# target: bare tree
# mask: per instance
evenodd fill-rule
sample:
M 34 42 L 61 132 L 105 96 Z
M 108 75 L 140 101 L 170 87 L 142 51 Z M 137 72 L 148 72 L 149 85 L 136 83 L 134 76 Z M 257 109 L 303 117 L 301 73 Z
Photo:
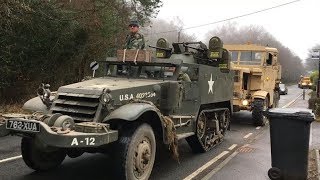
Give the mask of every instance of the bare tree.
M 169 43 L 176 42 L 178 42 L 178 33 L 181 32 L 180 35 L 180 40 L 181 42 L 186 41 L 193 41 L 196 39 L 194 34 L 190 35 L 186 33 L 183 32 L 184 24 L 182 20 L 178 17 L 175 17 L 169 22 L 162 19 L 153 19 L 149 25 L 142 29 L 142 31 L 144 34 L 147 41 L 147 44 L 151 45 L 155 45 L 157 40 L 160 38 L 164 38 L 168 40 Z

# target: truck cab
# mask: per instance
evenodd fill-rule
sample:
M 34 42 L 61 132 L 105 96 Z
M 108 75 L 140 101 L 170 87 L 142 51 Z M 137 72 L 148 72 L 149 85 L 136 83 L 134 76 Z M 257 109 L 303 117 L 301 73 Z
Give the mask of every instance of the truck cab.
M 265 119 L 262 114 L 262 111 L 270 107 L 277 107 L 280 96 L 279 95 L 279 85 L 281 77 L 281 67 L 278 60 L 278 50 L 275 48 L 252 44 L 236 44 L 232 45 L 225 45 L 223 46 L 231 52 L 231 69 L 235 71 L 234 86 L 233 108 L 235 112 L 242 110 L 251 111 L 253 112 L 253 116 L 254 124 L 258 126 L 264 125 Z

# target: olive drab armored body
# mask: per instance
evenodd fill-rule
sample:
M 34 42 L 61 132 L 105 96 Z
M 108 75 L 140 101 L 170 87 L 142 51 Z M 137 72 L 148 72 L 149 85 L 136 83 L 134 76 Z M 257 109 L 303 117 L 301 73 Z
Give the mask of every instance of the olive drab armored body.
M 135 55 L 131 58 L 110 58 L 98 62 L 103 69 L 104 75 L 77 83 L 60 87 L 57 92 L 51 95 L 48 86 L 42 85 L 38 92 L 39 96 L 28 101 L 24 108 L 38 112 L 32 115 L 20 117 L 7 117 L 0 125 L 0 131 L 2 136 L 10 134 L 22 136 L 21 150 L 24 161 L 31 168 L 38 171 L 48 170 L 59 166 L 67 155 L 72 158 L 80 156 L 85 152 L 93 153 L 98 152 L 112 154 L 115 171 L 119 179 L 148 179 L 151 173 L 155 158 L 156 144 L 162 143 L 168 146 L 174 156 L 178 157 L 177 142 L 185 138 L 194 152 L 205 152 L 222 142 L 229 126 L 232 109 L 233 85 L 234 73 L 230 69 L 229 55 L 227 50 L 222 47 L 223 43 L 217 36 L 210 39 L 209 48 L 202 42 L 193 42 L 173 43 L 171 49 L 165 39 L 161 38 L 155 47 L 155 58 L 148 59 Z M 139 53 L 145 51 L 139 49 Z
M 281 78 L 281 67 L 277 58 L 278 56 L 278 50 L 275 48 L 250 44 L 243 44 L 241 45 L 225 45 L 224 47 L 231 52 L 231 68 L 235 71 L 233 108 L 235 112 L 242 110 L 252 111 L 252 115 L 253 121 L 256 126 L 262 126 L 265 124 L 266 120 L 262 113 L 263 111 L 270 107 L 277 107 L 280 98 L 279 85 Z

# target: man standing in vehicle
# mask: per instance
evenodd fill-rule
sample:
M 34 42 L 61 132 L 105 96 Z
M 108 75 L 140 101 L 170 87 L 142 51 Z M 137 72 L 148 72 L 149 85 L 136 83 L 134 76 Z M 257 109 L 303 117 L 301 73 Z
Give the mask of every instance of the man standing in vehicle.
M 144 37 L 141 33 L 137 32 L 139 31 L 139 22 L 136 20 L 134 20 L 130 22 L 129 27 L 130 34 L 127 35 L 126 41 L 124 49 L 144 49 L 145 47 L 145 42 Z

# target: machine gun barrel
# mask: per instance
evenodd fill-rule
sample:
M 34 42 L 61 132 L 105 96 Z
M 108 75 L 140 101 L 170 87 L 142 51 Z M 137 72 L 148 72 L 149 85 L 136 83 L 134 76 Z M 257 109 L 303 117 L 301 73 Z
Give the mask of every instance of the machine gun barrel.
M 149 45 L 150 48 L 158 49 L 159 50 L 170 51 L 171 53 L 172 49 L 173 48 L 165 48 L 153 46 Z
M 184 47 L 190 48 L 201 52 L 204 52 L 208 49 L 203 48 L 199 48 L 186 45 L 188 44 L 183 44 Z

